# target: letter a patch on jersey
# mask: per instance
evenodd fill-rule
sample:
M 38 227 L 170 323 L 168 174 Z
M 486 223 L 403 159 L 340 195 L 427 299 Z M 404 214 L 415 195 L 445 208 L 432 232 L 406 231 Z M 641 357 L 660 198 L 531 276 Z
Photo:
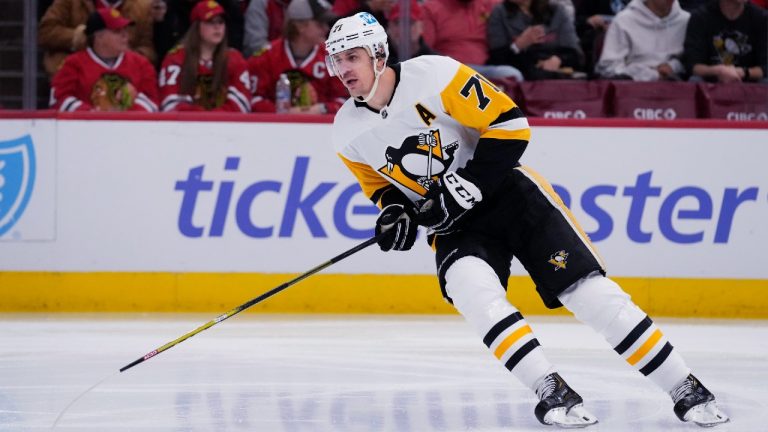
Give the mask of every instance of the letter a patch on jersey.
M 425 185 L 436 178 L 447 170 L 453 160 L 453 156 L 458 146 L 458 140 L 443 147 L 439 130 L 431 130 L 425 133 L 407 137 L 399 148 L 388 146 L 385 152 L 386 166 L 380 167 L 378 171 L 400 184 L 422 196 L 427 192 Z
M 436 115 L 430 111 L 420 103 L 417 103 L 415 108 L 421 119 L 427 126 L 431 126 L 432 121 L 436 119 Z

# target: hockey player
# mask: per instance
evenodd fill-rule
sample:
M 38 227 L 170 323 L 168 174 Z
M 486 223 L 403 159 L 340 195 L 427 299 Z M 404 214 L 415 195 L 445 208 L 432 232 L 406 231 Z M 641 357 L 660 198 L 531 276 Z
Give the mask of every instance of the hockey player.
M 85 30 L 88 40 L 88 47 L 67 57 L 52 81 L 50 106 L 61 111 L 157 111 L 157 90 L 155 69 L 145 57 L 128 49 L 128 36 L 127 27 L 133 23 L 124 17 L 116 9 L 104 8 L 90 14 Z
M 245 60 L 237 50 L 228 48 L 226 38 L 225 9 L 214 0 L 197 2 L 190 15 L 191 26 L 184 37 L 182 44 L 170 51 L 163 62 L 159 76 L 159 83 L 161 106 L 161 111 L 213 111 L 250 112 L 250 80 Z
M 527 120 L 512 100 L 478 73 L 449 57 L 421 56 L 387 68 L 388 47 L 385 31 L 370 14 L 362 13 L 335 22 L 327 41 L 329 70 L 340 79 L 352 96 L 336 114 L 332 138 L 336 152 L 357 178 L 365 194 L 382 209 L 376 224 L 376 233 L 390 232 L 378 243 L 382 250 L 409 250 L 415 241 L 417 225 L 425 226 L 436 255 L 437 273 L 443 294 L 478 332 L 486 346 L 523 384 L 533 390 L 540 400 L 533 413 L 542 424 L 582 428 L 598 421 L 583 405 L 582 398 L 568 385 L 545 356 L 536 337 L 520 312 L 508 302 L 505 293 L 512 256 L 517 257 L 531 276 L 543 301 L 549 308 L 565 307 L 603 336 L 619 355 L 672 397 L 675 414 L 682 420 L 709 427 L 729 420 L 716 404 L 714 397 L 693 374 L 657 326 L 606 273 L 602 259 L 551 186 L 533 170 L 518 163 L 531 135 Z
M 276 112 L 276 83 L 281 74 L 285 73 L 290 80 L 292 96 L 290 113 L 318 114 L 335 113 L 348 97 L 343 86 L 327 73 L 325 61 L 326 54 L 324 44 L 329 28 L 328 20 L 331 6 L 324 0 L 292 0 L 286 11 L 285 35 L 272 42 L 268 49 L 253 56 L 248 60 L 254 91 L 252 106 L 253 112 Z

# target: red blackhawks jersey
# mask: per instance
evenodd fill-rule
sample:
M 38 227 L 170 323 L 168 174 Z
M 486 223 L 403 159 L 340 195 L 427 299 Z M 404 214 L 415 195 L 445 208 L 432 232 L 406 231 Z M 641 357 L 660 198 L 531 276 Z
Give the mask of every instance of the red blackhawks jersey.
M 157 101 L 158 95 L 155 69 L 145 57 L 132 51 L 127 51 L 121 54 L 111 66 L 98 57 L 91 47 L 68 56 L 61 68 L 52 79 L 50 107 L 63 111 L 87 111 L 92 110 L 115 111 L 143 111 L 154 112 L 158 111 Z
M 166 55 L 161 68 L 159 79 L 161 111 L 199 111 L 208 110 L 219 111 L 250 112 L 250 99 L 251 93 L 249 76 L 246 63 L 241 54 L 232 48 L 228 52 L 227 77 L 224 89 L 217 94 L 212 87 L 213 83 L 213 71 L 211 62 L 200 61 L 198 68 L 197 84 L 193 95 L 181 94 L 181 73 L 185 57 L 185 49 L 181 45 Z
M 293 97 L 291 106 L 310 106 L 316 103 L 324 103 L 327 113 L 335 113 L 348 97 L 348 93 L 339 79 L 330 76 L 327 70 L 325 62 L 326 51 L 323 45 L 317 45 L 308 56 L 300 64 L 295 60 L 286 39 L 280 38 L 270 43 L 270 48 L 251 57 L 248 61 L 248 65 L 254 91 L 254 97 L 251 102 L 253 112 L 276 112 L 275 100 L 276 83 L 281 73 L 286 73 L 290 80 Z

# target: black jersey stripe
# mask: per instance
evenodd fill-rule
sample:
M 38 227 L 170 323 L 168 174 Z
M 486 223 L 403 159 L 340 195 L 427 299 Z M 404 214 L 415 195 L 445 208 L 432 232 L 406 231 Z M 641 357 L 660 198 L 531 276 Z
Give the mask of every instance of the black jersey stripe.
M 489 126 L 493 126 L 513 119 L 525 117 L 523 111 L 519 107 L 515 107 L 502 113 L 492 122 L 491 122 Z
M 517 364 L 529 353 L 541 344 L 534 338 L 525 344 L 516 351 L 509 359 L 505 364 L 505 367 L 511 372 Z
M 662 349 L 656 354 L 652 360 L 647 363 L 644 367 L 639 370 L 642 374 L 646 376 L 650 374 L 656 370 L 668 357 L 671 354 L 673 347 L 669 342 L 666 342 Z
M 639 323 L 635 327 L 624 339 L 621 343 L 613 349 L 620 355 L 624 354 L 640 337 L 653 323 L 649 316 L 645 315 L 647 316 Z
M 504 331 L 510 327 L 515 323 L 522 320 L 522 314 L 518 311 L 506 317 L 493 326 L 483 339 L 483 343 L 489 348 L 495 339 Z

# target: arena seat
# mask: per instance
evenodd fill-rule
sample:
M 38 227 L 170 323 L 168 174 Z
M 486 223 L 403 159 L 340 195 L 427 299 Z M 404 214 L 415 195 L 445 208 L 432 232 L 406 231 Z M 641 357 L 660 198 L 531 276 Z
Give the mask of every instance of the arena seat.
M 606 104 L 610 82 L 604 81 L 558 80 L 542 80 L 540 81 L 527 81 L 520 84 L 520 93 L 521 98 L 519 102 L 526 115 L 539 117 L 565 119 L 575 118 L 577 119 L 607 117 L 609 113 Z
M 613 116 L 623 118 L 630 118 L 648 120 L 663 120 L 686 119 L 703 117 L 699 112 L 697 102 L 698 87 L 695 83 L 681 82 L 645 82 L 623 81 L 612 81 L 612 102 Z
M 495 78 L 491 80 L 500 90 L 508 95 L 515 103 L 520 104 L 521 95 L 520 94 L 520 83 L 513 78 Z
M 764 84 L 738 83 L 732 84 L 722 84 L 700 83 L 702 95 L 701 102 L 703 112 L 710 118 L 740 121 L 751 120 L 757 120 L 768 121 L 768 86 Z

